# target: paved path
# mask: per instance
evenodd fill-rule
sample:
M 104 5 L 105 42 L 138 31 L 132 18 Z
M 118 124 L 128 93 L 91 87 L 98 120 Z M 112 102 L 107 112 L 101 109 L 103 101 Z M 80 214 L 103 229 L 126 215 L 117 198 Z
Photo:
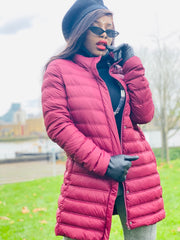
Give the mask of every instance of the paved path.
M 37 162 L 26 162 L 16 163 L 4 164 L 0 164 L 0 184 L 4 184 L 11 183 L 19 182 L 28 181 L 40 178 L 58 175 L 63 174 L 65 170 L 65 163 L 57 161 L 57 162 L 54 166 L 52 162 L 44 161 L 41 161 Z

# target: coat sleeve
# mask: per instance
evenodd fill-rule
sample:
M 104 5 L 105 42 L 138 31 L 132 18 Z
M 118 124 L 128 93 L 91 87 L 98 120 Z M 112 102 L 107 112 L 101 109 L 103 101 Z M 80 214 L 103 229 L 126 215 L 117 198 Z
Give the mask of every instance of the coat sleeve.
M 149 122 L 153 119 L 154 113 L 154 105 L 153 103 L 151 90 L 150 90 L 148 81 L 144 75 L 145 71 L 140 59 L 135 56 L 131 58 L 126 62 L 125 63 L 123 67 L 124 76 L 124 80 L 127 86 L 128 93 L 130 98 L 131 114 L 131 120 L 136 124 L 144 124 Z
M 45 125 L 47 133 L 51 140 L 57 143 L 66 153 L 70 157 L 75 161 L 79 162 L 86 168 L 90 171 L 92 171 L 99 175 L 103 176 L 106 172 L 110 159 L 110 154 L 103 150 L 98 147 L 91 139 L 87 137 L 81 132 L 78 129 L 75 125 L 68 110 L 68 104 L 66 92 L 66 87 L 63 81 L 63 77 L 61 73 L 59 65 L 57 65 L 55 60 L 49 64 L 44 76 L 42 87 L 42 105 L 44 120 Z

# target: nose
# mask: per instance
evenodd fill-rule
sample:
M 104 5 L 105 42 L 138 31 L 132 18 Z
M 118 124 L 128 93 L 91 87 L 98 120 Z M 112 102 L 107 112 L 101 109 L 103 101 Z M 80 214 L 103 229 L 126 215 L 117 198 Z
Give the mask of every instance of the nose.
M 104 32 L 99 36 L 102 38 L 108 39 L 106 38 L 108 37 L 106 32 Z

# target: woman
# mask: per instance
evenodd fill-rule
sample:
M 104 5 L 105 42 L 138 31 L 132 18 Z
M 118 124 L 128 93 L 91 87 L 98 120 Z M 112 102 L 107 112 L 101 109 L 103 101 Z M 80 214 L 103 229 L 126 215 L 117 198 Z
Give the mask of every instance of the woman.
M 62 26 L 64 36 L 67 42 L 65 50 L 50 60 L 47 65 L 42 88 L 42 102 L 45 124 L 49 137 L 65 150 L 67 157 L 66 169 L 58 203 L 57 222 L 55 229 L 56 235 L 64 236 L 64 239 L 93 240 L 105 240 L 109 239 L 112 215 L 119 214 L 122 223 L 124 234 L 124 239 L 155 240 L 156 234 L 156 223 L 165 217 L 160 181 L 156 166 L 155 157 L 141 130 L 137 124 L 144 124 L 152 120 L 154 112 L 154 107 L 148 82 L 144 75 L 144 69 L 139 58 L 135 56 L 132 48 L 126 43 L 117 48 L 113 48 L 113 42 L 118 33 L 114 29 L 112 14 L 102 2 L 93 0 L 87 1 L 77 0 L 65 15 Z

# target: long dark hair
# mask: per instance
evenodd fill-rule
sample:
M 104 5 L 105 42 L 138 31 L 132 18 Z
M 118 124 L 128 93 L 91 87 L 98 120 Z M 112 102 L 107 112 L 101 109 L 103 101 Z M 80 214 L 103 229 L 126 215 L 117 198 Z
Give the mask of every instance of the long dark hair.
M 56 59 L 73 59 L 74 55 L 77 53 L 86 37 L 86 33 L 89 27 L 98 19 L 104 16 L 108 16 L 107 15 L 111 16 L 113 15 L 112 12 L 106 9 L 98 9 L 86 15 L 80 23 L 75 27 L 71 34 L 69 39 L 67 40 L 67 44 L 64 50 L 57 55 L 50 58 L 45 68 L 47 68 L 48 64 L 52 61 Z

